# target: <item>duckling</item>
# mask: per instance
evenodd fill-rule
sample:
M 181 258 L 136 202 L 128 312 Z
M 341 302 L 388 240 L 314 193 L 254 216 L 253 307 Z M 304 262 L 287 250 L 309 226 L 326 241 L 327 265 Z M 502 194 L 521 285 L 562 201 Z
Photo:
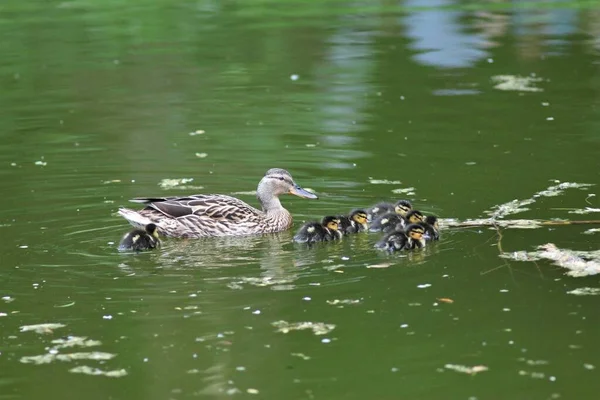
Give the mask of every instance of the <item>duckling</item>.
M 352 211 L 347 215 L 341 215 L 337 217 L 340 221 L 339 226 L 339 230 L 344 234 L 348 234 L 355 233 L 367 230 L 368 226 L 367 222 L 368 216 L 366 211 L 362 209 L 357 209 Z
M 404 249 L 409 250 L 417 248 L 421 248 L 425 246 L 425 240 L 423 237 L 425 230 L 421 225 L 415 224 L 409 224 L 404 231 L 400 230 L 396 230 L 387 234 L 379 241 L 375 245 L 374 247 L 391 252 L 402 250 Z
M 400 215 L 405 216 L 412 208 L 412 204 L 407 200 L 399 200 L 394 204 L 386 202 L 379 203 L 372 207 L 368 209 L 368 220 L 371 221 L 382 215 L 387 213 L 394 212 Z
M 401 230 L 410 223 L 417 224 L 424 220 L 423 214 L 417 210 L 410 210 L 405 214 L 406 208 L 402 208 L 401 211 L 403 214 L 397 212 L 387 213 L 375 219 L 371 224 L 370 231 L 375 232 L 382 231 L 380 232 L 389 233 L 395 230 Z
M 418 210 L 410 210 L 404 217 L 405 221 L 405 225 L 412 224 L 418 224 L 425 221 L 425 216 Z
M 380 232 L 389 233 L 395 230 L 402 230 L 405 224 L 404 218 L 400 215 L 394 212 L 390 212 L 379 216 L 374 219 L 370 225 L 369 231 L 374 232 Z
M 148 250 L 160 247 L 161 243 L 158 234 L 157 226 L 152 223 L 146 225 L 144 230 L 139 229 L 133 230 L 125 235 L 124 236 L 121 241 L 118 248 L 120 250 L 130 250 L 137 251 Z
M 342 238 L 342 232 L 338 228 L 340 222 L 338 218 L 333 216 L 325 216 L 320 223 L 318 222 L 308 222 L 301 227 L 293 238 L 294 241 L 300 243 L 311 243 L 325 241 L 330 241 Z
M 424 239 L 428 241 L 439 240 L 440 237 L 438 221 L 436 216 L 428 215 L 425 220 L 419 224 L 424 227 L 425 231 Z

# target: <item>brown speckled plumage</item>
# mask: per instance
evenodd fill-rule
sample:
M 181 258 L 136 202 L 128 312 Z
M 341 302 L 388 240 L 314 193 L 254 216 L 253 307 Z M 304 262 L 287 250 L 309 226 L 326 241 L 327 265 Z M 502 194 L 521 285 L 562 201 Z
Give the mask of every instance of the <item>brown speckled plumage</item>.
M 278 232 L 289 229 L 292 224 L 292 215 L 280 204 L 279 195 L 288 193 L 307 198 L 317 198 L 316 196 L 298 186 L 286 170 L 274 168 L 269 170 L 258 184 L 257 197 L 263 210 L 256 209 L 239 199 L 230 196 L 217 194 L 195 195 L 184 197 L 138 198 L 131 201 L 147 205 L 144 209 L 139 211 L 123 208 L 119 210 L 119 214 L 128 220 L 132 225 L 137 227 L 151 222 L 157 225 L 160 234 L 170 237 L 189 238 L 195 238 L 211 236 L 235 236 Z

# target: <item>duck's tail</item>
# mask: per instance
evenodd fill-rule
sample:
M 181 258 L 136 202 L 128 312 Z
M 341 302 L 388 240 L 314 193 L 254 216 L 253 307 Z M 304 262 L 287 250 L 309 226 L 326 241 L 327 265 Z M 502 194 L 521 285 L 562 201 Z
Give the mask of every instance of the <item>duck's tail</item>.
M 145 226 L 153 222 L 148 218 L 140 214 L 136 211 L 129 209 L 125 208 L 121 208 L 118 210 L 118 214 L 125 218 L 132 226 L 138 229 L 145 229 Z

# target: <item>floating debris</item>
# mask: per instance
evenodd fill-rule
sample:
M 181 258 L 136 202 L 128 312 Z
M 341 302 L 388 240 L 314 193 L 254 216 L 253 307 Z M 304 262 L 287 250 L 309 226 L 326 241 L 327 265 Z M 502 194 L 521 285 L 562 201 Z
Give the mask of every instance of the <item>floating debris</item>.
M 375 264 L 367 265 L 366 268 L 387 268 L 391 266 L 393 264 L 389 263 L 382 263 L 378 264 Z
M 492 212 L 488 211 L 487 214 L 493 216 L 491 217 L 495 219 L 500 218 L 506 217 L 505 216 L 522 212 L 530 210 L 524 206 L 534 203 L 537 200 L 531 199 L 526 199 L 524 200 L 513 200 L 507 203 L 496 206 L 496 210 Z
M 35 356 L 27 356 L 21 357 L 20 362 L 28 364 L 30 363 L 38 365 L 43 364 L 47 364 L 56 361 L 60 361 L 69 362 L 75 360 L 91 360 L 102 361 L 109 360 L 117 356 L 114 354 L 102 352 L 76 352 L 78 353 L 58 354 L 49 353 Z
M 590 229 L 589 229 L 583 232 L 583 234 L 585 234 L 589 235 L 594 234 L 600 232 L 600 228 L 592 228 Z
M 40 160 L 39 161 L 35 161 L 34 165 L 35 164 L 37 166 L 46 166 L 47 164 L 47 162 Z
M 112 180 L 106 180 L 102 182 L 104 184 L 119 183 L 123 182 L 119 179 L 114 179 Z
M 205 131 L 203 130 L 195 130 L 197 131 L 190 132 L 189 135 L 192 136 L 200 135 L 205 133 Z
M 441 302 L 450 304 L 454 303 L 454 300 L 450 298 L 437 298 L 437 300 Z
M 411 196 L 416 194 L 416 190 L 414 187 L 410 187 L 408 188 L 400 188 L 391 190 L 392 193 L 396 194 L 400 194 L 411 195 Z
M 108 371 L 104 371 L 97 368 L 86 366 L 79 366 L 69 370 L 69 372 L 74 373 L 80 373 L 88 375 L 99 376 L 103 376 L 116 378 L 126 376 L 128 372 L 124 369 Z
M 491 77 L 492 82 L 496 82 L 495 89 L 506 91 L 534 92 L 542 92 L 543 89 L 533 86 L 534 83 L 539 82 L 544 80 L 538 77 L 526 77 L 515 75 L 497 75 Z
M 53 330 L 67 326 L 60 323 L 43 323 L 45 324 L 28 325 L 19 327 L 21 332 L 27 332 L 32 331 L 39 334 L 48 334 L 53 333 Z
M 306 354 L 300 353 L 291 353 L 292 356 L 298 357 L 303 359 L 304 360 L 309 360 L 312 358 L 309 356 L 304 355 Z
M 570 211 L 567 213 L 574 214 L 583 214 L 596 213 L 600 212 L 600 208 L 585 207 L 584 209 L 578 209 Z
M 245 391 L 247 391 L 247 393 L 252 394 L 258 394 L 259 392 L 259 390 L 253 388 L 249 388 Z
M 488 371 L 488 367 L 481 365 L 470 367 L 462 365 L 454 364 L 445 364 L 444 368 L 458 372 L 473 375 L 480 372 Z
M 166 189 L 172 189 L 174 188 L 187 190 L 190 189 L 203 189 L 203 186 L 192 186 L 187 184 L 192 182 L 195 179 L 191 178 L 180 178 L 176 179 L 162 179 L 158 184 L 161 188 Z
M 517 261 L 534 261 L 542 259 L 548 259 L 558 266 L 568 269 L 567 275 L 578 277 L 593 275 L 600 273 L 600 251 L 578 251 L 558 248 L 555 244 L 550 243 L 538 246 L 538 251 L 528 252 L 514 252 L 501 254 L 500 257 L 510 259 Z
M 562 194 L 565 190 L 575 188 L 580 189 L 589 187 L 594 185 L 582 183 L 553 181 L 557 184 L 548 187 L 546 189 L 536 193 L 531 198 L 520 200 L 514 200 L 495 207 L 491 210 L 485 213 L 489 215 L 494 219 L 502 218 L 508 215 L 514 214 L 530 210 L 524 206 L 534 203 L 538 197 L 554 197 Z
M 9 296 L 3 296 L 1 299 L 7 303 L 13 302 L 15 299 L 13 297 Z
M 294 330 L 300 330 L 311 329 L 315 335 L 323 335 L 328 333 L 335 329 L 335 324 L 328 324 L 320 322 L 304 322 L 290 323 L 283 320 L 272 322 L 273 326 L 277 328 L 277 332 L 287 333 Z
M 342 300 L 336 299 L 332 300 L 326 300 L 326 303 L 330 305 L 351 305 L 358 304 L 362 301 L 358 299 L 344 299 Z
M 369 183 L 374 184 L 400 184 L 403 182 L 395 180 L 393 182 L 392 180 L 378 179 L 369 178 Z
M 206 153 L 195 153 L 195 156 L 199 158 L 205 158 L 209 155 Z
M 98 346 L 102 344 L 100 341 L 88 339 L 87 337 L 69 336 L 65 339 L 58 339 L 52 340 L 52 343 L 55 344 L 54 349 L 73 347 L 77 346 L 80 347 L 89 347 Z
M 579 288 L 566 292 L 569 294 L 578 295 L 582 296 L 583 295 L 600 295 L 600 288 L 582 287 L 583 288 Z

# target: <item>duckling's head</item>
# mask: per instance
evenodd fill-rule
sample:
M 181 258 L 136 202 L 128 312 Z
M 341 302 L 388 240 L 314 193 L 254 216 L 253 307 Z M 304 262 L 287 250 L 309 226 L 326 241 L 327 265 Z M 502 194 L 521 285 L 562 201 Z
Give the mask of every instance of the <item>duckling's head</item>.
M 404 217 L 412 210 L 412 206 L 410 202 L 406 200 L 400 200 L 395 204 L 394 208 L 396 213 Z
M 150 235 L 156 238 L 157 240 L 159 237 L 157 227 L 154 223 L 150 223 L 145 226 L 145 231 Z
M 361 225 L 366 228 L 367 226 L 367 222 L 368 216 L 366 211 L 361 209 L 356 209 L 358 210 L 353 210 L 350 214 L 350 219 Z
M 428 215 L 425 219 L 425 223 L 426 223 L 432 226 L 435 230 L 439 230 L 439 226 L 437 217 L 432 215 Z
M 425 217 L 424 216 L 420 211 L 416 210 L 412 210 L 406 214 L 405 219 L 411 224 L 416 224 L 424 221 Z
M 331 230 L 337 231 L 340 221 L 337 217 L 331 216 L 325 216 L 322 220 L 321 224 L 325 227 Z
M 257 191 L 257 196 L 259 199 L 263 199 L 284 194 L 292 194 L 301 197 L 311 199 L 317 199 L 318 197 L 314 194 L 304 189 L 295 183 L 290 173 L 283 169 L 277 168 L 273 168 L 268 170 L 259 183 Z
M 421 240 L 425 232 L 424 228 L 422 226 L 415 224 L 409 224 L 406 228 L 405 232 L 408 237 L 414 240 Z

